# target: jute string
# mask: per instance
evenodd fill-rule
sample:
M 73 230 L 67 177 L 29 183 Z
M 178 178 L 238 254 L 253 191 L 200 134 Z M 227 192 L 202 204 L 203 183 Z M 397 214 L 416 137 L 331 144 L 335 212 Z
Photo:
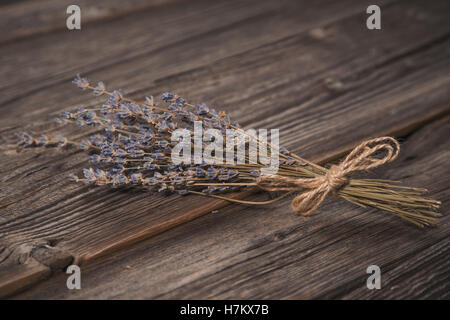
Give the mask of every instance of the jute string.
M 277 175 L 263 175 L 258 178 L 257 185 L 265 190 L 272 191 L 279 191 L 286 190 L 290 191 L 307 190 L 295 196 L 291 204 L 294 211 L 298 214 L 307 215 L 317 209 L 330 192 L 335 193 L 349 181 L 348 175 L 355 171 L 360 171 L 374 168 L 394 160 L 398 156 L 400 148 L 399 144 L 393 137 L 381 137 L 368 140 L 355 147 L 339 165 L 332 165 L 325 175 L 318 176 L 313 178 L 295 178 Z M 383 150 L 385 154 L 381 159 L 374 156 L 377 152 Z

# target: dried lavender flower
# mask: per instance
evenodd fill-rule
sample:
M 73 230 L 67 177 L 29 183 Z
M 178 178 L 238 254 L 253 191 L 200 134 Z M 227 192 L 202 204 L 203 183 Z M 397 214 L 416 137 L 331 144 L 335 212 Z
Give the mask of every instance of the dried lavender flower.
M 255 140 L 258 145 L 267 144 L 266 139 L 261 139 L 243 131 L 237 122 L 232 122 L 225 112 L 216 110 L 202 103 L 194 105 L 174 93 L 166 92 L 162 94 L 161 99 L 166 105 L 160 106 L 155 103 L 153 96 L 146 97 L 144 104 L 126 98 L 121 90 L 107 91 L 104 82 L 99 82 L 94 88 L 88 79 L 77 75 L 73 83 L 83 90 L 92 90 L 94 96 L 104 96 L 107 100 L 99 106 L 91 108 L 80 108 L 74 112 L 62 112 L 56 120 L 61 126 L 75 124 L 81 127 L 95 127 L 103 131 L 80 141 L 72 141 L 60 136 L 54 139 L 50 136 L 45 134 L 37 138 L 27 133 L 19 134 L 18 147 L 53 146 L 64 147 L 72 144 L 89 153 L 88 160 L 93 167 L 82 169 L 82 176 L 71 173 L 69 177 L 73 181 L 96 185 L 108 185 L 114 187 L 131 185 L 148 190 L 160 192 L 173 192 L 183 195 L 191 193 L 205 195 L 236 202 L 256 204 L 264 204 L 276 201 L 292 193 L 292 189 L 281 196 L 272 200 L 259 203 L 227 198 L 220 193 L 237 191 L 242 188 L 260 186 L 261 169 L 267 165 L 272 155 L 277 154 L 278 178 L 314 179 L 326 175 L 329 170 L 305 160 L 290 152 L 285 147 L 275 148 L 269 145 L 270 155 L 258 156 L 250 148 L 250 141 Z M 343 198 L 360 206 L 371 206 L 395 213 L 402 218 L 421 226 L 434 224 L 440 214 L 433 210 L 439 207 L 440 202 L 419 196 L 423 189 L 409 188 L 368 179 L 352 180 L 336 193 Z M 218 129 L 219 135 L 212 141 L 201 141 L 200 150 L 216 150 L 221 141 L 227 141 L 229 131 L 234 130 L 244 134 L 233 138 L 233 156 L 222 163 L 209 163 L 204 159 L 196 162 L 195 151 L 196 142 L 187 144 L 194 154 L 193 161 L 174 163 L 171 157 L 175 147 L 172 136 L 175 130 L 179 128 L 190 137 L 194 136 L 196 123 L 200 123 L 205 129 Z M 257 161 L 252 163 L 247 161 L 256 157 Z M 237 153 L 243 147 L 244 154 Z M 239 163 L 240 159 L 248 162 Z

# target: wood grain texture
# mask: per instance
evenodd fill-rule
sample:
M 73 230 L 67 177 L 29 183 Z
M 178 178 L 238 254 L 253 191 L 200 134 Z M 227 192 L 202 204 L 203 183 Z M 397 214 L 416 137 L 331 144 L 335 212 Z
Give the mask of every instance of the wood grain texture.
M 91 101 L 85 98 L 81 99 L 69 100 L 70 87 L 69 83 L 76 73 L 85 73 L 101 75 L 111 86 L 124 86 L 129 85 L 136 90 L 149 88 L 152 83 L 168 76 L 207 65 L 216 60 L 242 52 L 321 25 L 359 12 L 363 9 L 363 5 L 355 5 L 355 1 L 344 0 L 335 5 L 333 1 L 323 1 L 311 6 L 305 1 L 283 1 L 279 2 L 265 1 L 220 1 L 206 6 L 204 0 L 166 6 L 138 13 L 87 27 L 81 32 L 70 32 L 66 30 L 33 38 L 25 42 L 14 43 L 2 47 L 0 56 L 3 68 L 3 76 L 0 80 L 1 103 L 11 102 L 9 111 L 18 111 L 26 102 L 48 111 L 59 110 L 61 104 L 69 105 Z M 43 105 L 44 97 L 51 98 L 52 107 L 47 103 Z M 53 101 L 54 90 L 59 92 L 58 99 Z
M 15 133 L 26 128 L 37 133 L 49 129 L 48 119 L 59 112 L 100 101 L 74 89 L 68 81 L 78 71 L 96 80 L 103 80 L 111 87 L 122 88 L 136 98 L 169 90 L 173 90 L 195 102 L 204 101 L 228 112 L 247 127 L 280 128 L 282 144 L 312 160 L 325 161 L 336 158 L 364 138 L 384 134 L 404 134 L 449 111 L 449 42 L 448 1 L 436 1 L 428 5 L 420 1 L 383 2 L 383 32 L 368 32 L 363 22 L 368 1 L 320 1 L 312 3 L 304 1 L 228 1 L 205 5 L 205 1 L 168 4 L 90 24 L 80 34 L 61 30 L 7 43 L 0 48 L 3 72 L 0 78 L 1 143 L 10 143 Z M 67 174 L 86 166 L 84 155 L 74 150 L 61 153 L 56 150 L 16 152 L 8 150 L 2 153 L 0 175 L 0 243 L 11 252 L 23 247 L 39 264 L 35 269 L 38 276 L 43 265 L 54 271 L 61 269 L 61 263 L 74 259 L 77 263 L 94 260 L 193 219 L 227 204 L 222 201 L 194 197 L 162 196 L 127 190 L 121 191 L 80 186 L 67 181 Z M 11 273 L 10 265 L 21 264 L 15 255 L 7 255 L 0 262 L 0 272 Z M 63 133 L 78 136 L 90 134 L 67 128 Z M 9 294 L 10 290 L 0 282 L 0 293 Z M 22 274 L 29 279 L 28 271 Z
M 79 0 L 75 3 L 68 0 L 41 0 L 39 1 L 16 1 L 12 4 L 2 7 L 0 11 L 0 29 L 6 31 L 1 33 L 0 38 L 0 43 L 22 40 L 28 37 L 35 37 L 42 33 L 52 32 L 66 28 L 66 19 L 69 15 L 66 12 L 68 6 L 75 4 L 80 7 L 82 15 L 82 25 L 93 22 L 97 22 L 108 19 L 142 10 L 147 10 L 154 7 L 176 1 L 172 0 L 134 0 L 122 1 L 116 0 L 98 1 Z
M 449 297 L 449 236 L 450 216 L 446 215 L 436 229 L 421 230 L 403 222 L 396 217 L 373 209 L 364 210 L 335 199 L 326 201 L 317 212 L 308 217 L 294 216 L 289 209 L 289 198 L 280 203 L 256 210 L 252 207 L 240 206 L 239 210 L 229 207 L 168 231 L 109 257 L 103 261 L 82 268 L 83 282 L 81 291 L 70 291 L 65 288 L 65 275 L 55 277 L 16 297 L 22 299 L 93 299 L 155 298 L 196 299 L 213 298 L 238 299 L 242 298 L 285 299 L 349 298 L 416 299 Z M 369 175 L 381 175 L 399 179 L 410 185 L 420 185 L 430 189 L 430 195 L 444 201 L 443 211 L 448 213 L 450 196 L 447 162 L 450 155 L 450 140 L 441 138 L 450 135 L 450 116 L 431 123 L 408 137 L 402 144 L 402 156 L 386 168 L 378 168 Z M 366 268 L 373 263 L 381 267 L 382 289 L 371 291 L 366 288 Z
M 26 246 L 19 246 L 13 249 L 3 246 L 0 250 L 0 259 L 2 266 L 0 276 L 1 289 L 0 296 L 10 293 L 18 292 L 27 288 L 47 278 L 51 275 L 51 269 L 38 261 L 31 256 L 31 247 L 24 245 Z
M 142 63 L 149 53 L 157 57 L 168 49 L 175 53 L 184 49 L 184 45 L 192 39 L 196 39 L 195 46 L 202 41 L 210 41 L 218 31 L 229 38 L 225 43 L 213 42 L 207 47 L 212 52 L 204 51 L 191 60 L 185 59 L 174 67 L 155 64 L 149 70 L 160 70 L 159 74 L 200 66 L 219 58 L 257 46 L 272 39 L 277 39 L 297 28 L 303 30 L 328 20 L 331 12 L 335 12 L 334 20 L 351 13 L 350 0 L 337 6 L 322 2 L 330 7 L 321 14 L 316 6 L 306 11 L 309 16 L 299 20 L 276 14 L 277 7 L 266 3 L 255 7 L 255 3 L 229 2 L 205 7 L 205 1 L 149 10 L 123 18 L 119 17 L 108 23 L 86 27 L 83 22 L 83 33 L 72 33 L 62 30 L 48 34 L 43 34 L 13 42 L 1 48 L 4 84 L 2 109 L 8 116 L 2 117 L 2 140 L 10 131 L 28 123 L 34 123 L 34 127 L 39 130 L 39 124 L 46 121 L 48 113 L 75 105 L 70 99 L 74 91 L 68 84 L 74 73 L 86 70 L 90 72 L 113 65 L 115 70 L 111 80 L 120 76 L 124 80 L 123 74 L 127 66 L 115 66 L 120 62 L 134 63 Z M 8 217 L 2 212 L 3 221 L 16 221 L 15 213 L 23 212 L 28 228 L 41 225 L 48 231 L 57 219 L 67 226 L 67 221 L 62 214 L 50 216 L 45 209 L 53 207 L 49 202 L 58 204 L 59 209 L 70 213 L 73 208 L 78 208 L 79 202 L 75 201 L 79 188 L 74 188 L 75 193 L 61 185 L 62 179 L 54 175 L 55 170 L 46 178 L 38 177 L 33 181 L 24 181 L 24 176 L 28 177 L 48 168 L 44 163 L 37 164 L 22 175 L 16 169 L 22 167 L 13 161 L 13 167 L 4 167 L 3 173 L 14 173 L 10 176 L 3 176 L 2 182 L 18 179 L 31 188 L 17 190 L 17 185 L 11 184 L 11 190 L 20 196 L 16 199 L 3 187 L 1 208 L 8 208 L 13 214 Z M 148 219 L 131 221 L 131 230 L 119 236 L 122 241 L 104 242 L 91 251 L 89 256 L 96 256 L 132 243 L 209 211 L 225 203 L 203 201 L 203 205 L 198 206 L 189 214 L 181 217 L 160 215 L 159 223 L 151 223 Z M 16 238 L 12 243 L 2 237 L 9 232 L 3 230 L 1 240 L 10 252 L 23 243 L 28 244 L 29 251 L 48 243 L 55 245 L 63 240 L 56 228 L 49 234 L 32 238 L 24 231 L 22 241 Z M 2 270 L 7 277 L 14 269 L 16 282 L 23 276 L 23 285 L 12 287 L 4 281 L 0 295 L 11 293 L 11 289 L 22 288 L 28 284 L 30 269 L 21 271 L 19 260 L 13 255 L 7 255 L 2 261 Z M 26 11 L 28 16 L 37 6 L 25 2 L 26 8 L 19 6 L 10 9 L 20 13 Z M 141 217 L 147 216 L 152 207 L 147 206 L 148 196 L 142 198 L 140 213 Z M 108 220 L 102 213 L 112 210 L 97 195 L 90 199 L 100 200 L 99 204 L 105 208 L 96 217 Z M 66 157 L 56 156 L 50 163 L 60 162 L 58 172 L 67 164 L 72 168 Z M 47 7 L 40 3 L 43 14 L 56 10 L 49 1 Z M 125 203 L 112 216 L 119 219 L 129 203 Z M 59 262 L 59 255 L 54 256 L 54 250 L 45 249 L 49 258 Z M 129 229 L 119 227 L 125 220 L 119 220 L 113 233 Z M 40 280 L 42 274 L 41 266 L 35 268 L 36 280 Z M 39 219 L 35 219 L 36 207 L 45 210 Z M 90 216 L 96 211 L 89 210 L 94 203 L 82 207 Z M 32 158 L 22 158 L 24 164 L 41 155 L 34 154 Z M 85 102 L 90 100 L 78 94 L 76 100 Z M 60 93 L 56 101 L 50 97 L 54 91 Z M 233 39 L 233 34 L 244 31 L 245 35 Z M 69 208 L 65 206 L 66 199 L 71 199 L 73 203 Z M 57 195 L 59 189 L 60 198 L 51 198 L 47 195 Z M 270 26 L 278 26 L 271 32 L 266 32 Z M 80 238 L 72 240 L 81 244 L 84 236 Z M 29 106 L 39 106 L 37 113 Z M 112 198 L 109 203 L 124 201 Z M 260 34 L 252 29 L 262 27 Z M 46 189 L 59 181 L 51 191 Z M 58 250 L 70 255 L 59 245 Z M 155 208 L 162 201 L 154 201 Z M 56 88 L 63 80 L 64 86 Z M 29 199 L 29 203 L 23 203 L 23 199 Z M 35 18 L 33 25 L 39 25 Z M 62 169 L 63 180 L 66 175 Z M 12 34 L 16 31 L 12 25 Z M 85 194 L 88 189 L 81 189 Z M 8 227 L 15 225 L 8 222 Z M 17 265 L 15 269 L 9 267 Z M 149 73 L 145 71 L 146 78 Z

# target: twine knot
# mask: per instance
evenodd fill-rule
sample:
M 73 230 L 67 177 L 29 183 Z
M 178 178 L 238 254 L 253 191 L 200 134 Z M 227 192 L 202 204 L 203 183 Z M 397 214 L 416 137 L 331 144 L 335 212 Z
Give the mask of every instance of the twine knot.
M 330 189 L 330 191 L 335 191 L 339 189 L 345 184 L 347 183 L 348 179 L 343 173 L 343 171 L 339 166 L 333 165 L 332 165 L 325 175 L 323 177 L 323 183 L 326 184 L 326 188 Z
M 326 173 L 312 178 L 296 178 L 278 175 L 263 175 L 258 178 L 256 182 L 258 186 L 265 190 L 272 191 L 280 191 L 285 190 L 290 191 L 307 190 L 295 196 L 291 204 L 294 211 L 299 214 L 307 215 L 317 209 L 330 192 L 336 193 L 347 184 L 349 180 L 348 176 L 351 172 L 365 170 L 373 168 L 394 160 L 398 155 L 400 147 L 397 141 L 391 137 L 381 137 L 368 140 L 355 147 L 340 164 L 331 166 Z M 381 158 L 373 156 L 379 151 L 384 151 L 385 155 Z

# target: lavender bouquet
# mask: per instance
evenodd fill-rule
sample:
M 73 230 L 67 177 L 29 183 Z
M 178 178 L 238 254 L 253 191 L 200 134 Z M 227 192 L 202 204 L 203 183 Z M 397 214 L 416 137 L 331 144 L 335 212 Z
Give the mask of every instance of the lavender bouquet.
M 80 89 L 92 91 L 94 95 L 107 97 L 104 104 L 90 108 L 81 108 L 73 112 L 64 112 L 55 120 L 61 125 L 75 124 L 81 127 L 88 126 L 98 127 L 99 131 L 87 139 L 77 141 L 61 136 L 55 137 L 45 134 L 37 138 L 22 132 L 18 143 L 20 147 L 55 147 L 65 148 L 74 146 L 87 152 L 91 167 L 83 169 L 82 175 L 71 173 L 73 181 L 102 186 L 106 185 L 112 187 L 131 186 L 157 192 L 202 195 L 240 203 L 253 204 L 268 204 L 292 194 L 296 194 L 292 201 L 292 209 L 297 213 L 306 215 L 315 210 L 330 192 L 361 207 L 373 207 L 390 212 L 420 227 L 434 225 L 441 215 L 437 210 L 441 202 L 421 196 L 427 189 L 406 187 L 395 181 L 375 179 L 351 179 L 347 177 L 352 171 L 366 170 L 394 160 L 399 152 L 398 142 L 389 136 L 366 141 L 359 145 L 339 164 L 326 168 L 308 161 L 278 145 L 278 135 L 272 131 L 271 144 L 262 130 L 258 136 L 255 130 L 244 130 L 237 122 L 233 122 L 225 112 L 219 112 L 203 104 L 194 105 L 173 93 L 164 93 L 161 98 L 163 105 L 157 104 L 152 97 L 146 97 L 145 102 L 139 102 L 126 98 L 120 90 L 108 91 L 101 81 L 94 87 L 89 80 L 78 75 L 73 81 Z M 238 191 L 244 188 L 258 188 L 270 191 L 284 191 L 280 196 L 266 201 L 258 202 L 241 200 L 230 197 L 229 193 Z M 223 159 L 222 143 L 226 140 L 226 159 Z

